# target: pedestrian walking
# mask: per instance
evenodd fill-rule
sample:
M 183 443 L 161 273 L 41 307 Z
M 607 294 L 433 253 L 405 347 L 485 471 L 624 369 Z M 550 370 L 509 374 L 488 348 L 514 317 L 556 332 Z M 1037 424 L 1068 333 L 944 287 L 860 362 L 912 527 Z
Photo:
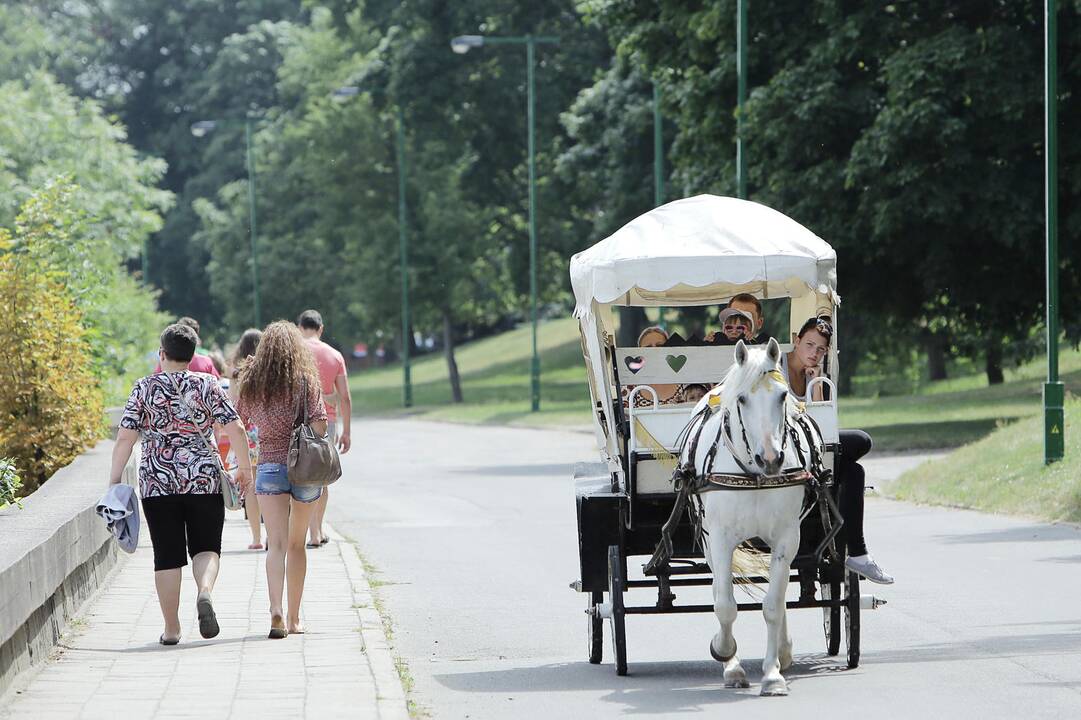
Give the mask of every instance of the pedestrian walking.
M 302 633 L 300 610 L 306 571 L 305 538 L 314 502 L 320 498 L 322 487 L 297 485 L 290 483 L 287 466 L 290 441 L 296 418 L 306 411 L 312 430 L 321 436 L 326 433 L 326 412 L 314 359 L 308 346 L 296 325 L 278 320 L 265 328 L 254 355 L 242 369 L 239 378 L 239 410 L 242 419 L 259 428 L 259 455 L 256 473 L 256 491 L 266 529 L 268 548 L 266 566 L 271 618 L 270 639 L 281 639 L 292 633 Z M 288 617 L 283 610 L 282 597 L 285 584 L 288 590 Z
M 112 457 L 110 484 L 118 484 L 137 440 L 143 439 L 138 476 L 144 517 L 150 533 L 154 557 L 155 585 L 165 627 L 158 641 L 164 645 L 176 645 L 180 640 L 179 604 L 183 569 L 190 556 L 196 587 L 200 634 L 205 638 L 215 637 L 220 631 L 211 598 L 219 570 L 224 511 L 221 464 L 214 447 L 212 431 L 216 427 L 225 432 L 238 447 L 246 441 L 236 408 L 213 377 L 188 371 L 199 338 L 190 327 L 174 323 L 161 333 L 159 356 L 161 372 L 136 380 L 121 418 Z M 242 490 L 252 483 L 252 467 L 246 456 L 240 459 L 236 479 Z
M 239 396 L 238 378 L 241 370 L 255 354 L 262 332 L 255 328 L 250 328 L 243 333 L 233 353 L 231 365 L 227 370 L 229 381 L 228 394 L 234 404 L 238 402 Z M 244 496 L 244 506 L 251 533 L 252 540 L 248 547 L 249 550 L 263 550 L 261 517 L 258 497 L 253 483 Z M 258 465 L 258 428 L 252 422 L 245 425 L 249 457 L 253 465 Z M 235 464 L 235 452 L 229 456 L 231 465 Z
M 297 323 L 313 354 L 319 375 L 328 419 L 328 432 L 332 444 L 336 444 L 342 454 L 347 453 L 351 445 L 351 399 L 344 356 L 322 340 L 324 326 L 321 314 L 313 309 L 303 312 L 299 317 Z M 329 497 L 329 488 L 324 488 L 323 493 L 313 509 L 309 527 L 309 537 L 308 548 L 318 548 L 328 541 L 323 524 Z M 337 433 L 337 418 L 340 414 L 343 429 Z

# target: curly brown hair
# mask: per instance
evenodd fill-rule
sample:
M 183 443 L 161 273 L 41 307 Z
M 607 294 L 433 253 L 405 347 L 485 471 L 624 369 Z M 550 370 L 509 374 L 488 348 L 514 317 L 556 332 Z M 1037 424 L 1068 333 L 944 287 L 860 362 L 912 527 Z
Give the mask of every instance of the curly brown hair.
M 310 388 L 322 388 L 312 352 L 295 324 L 282 320 L 272 323 L 264 330 L 255 352 L 241 370 L 239 394 L 241 402 L 248 404 L 267 404 L 285 399 L 292 403 L 301 386 L 302 381 L 306 379 Z

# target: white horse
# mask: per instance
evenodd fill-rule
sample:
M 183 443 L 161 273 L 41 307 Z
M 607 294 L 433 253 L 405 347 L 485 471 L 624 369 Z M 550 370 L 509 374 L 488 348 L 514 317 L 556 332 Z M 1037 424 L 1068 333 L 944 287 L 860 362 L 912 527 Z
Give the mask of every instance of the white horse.
M 743 472 L 729 478 L 739 482 L 741 476 L 768 486 L 761 489 L 720 489 L 700 494 L 704 507 L 705 555 L 713 574 L 714 607 L 721 629 L 709 644 L 712 656 L 724 664 L 725 687 L 750 687 L 737 655 L 737 644 L 731 629 L 738 614 L 732 579 L 733 552 L 743 542 L 756 536 L 767 542 L 771 550 L 768 590 L 761 605 L 768 630 L 761 695 L 787 695 L 787 683 L 781 673 L 792 664 L 792 644 L 787 625 L 785 599 L 791 564 L 800 543 L 800 517 L 805 491 L 804 484 L 767 487 L 785 475 L 790 481 L 806 468 L 800 458 L 809 456 L 805 442 L 821 443 L 821 438 L 801 438 L 801 453 L 796 451 L 789 436 L 789 417 L 797 410 L 779 366 L 780 347 L 772 338 L 766 348 L 747 348 L 741 340 L 735 347 L 735 363 L 720 386 L 698 403 L 680 459 L 681 466 L 693 469 L 700 480 L 714 472 L 714 455 L 729 453 Z

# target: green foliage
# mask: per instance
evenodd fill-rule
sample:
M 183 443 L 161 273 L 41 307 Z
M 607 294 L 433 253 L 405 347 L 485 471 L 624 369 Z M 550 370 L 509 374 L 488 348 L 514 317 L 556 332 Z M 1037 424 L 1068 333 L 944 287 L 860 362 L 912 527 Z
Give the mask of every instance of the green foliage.
M 17 466 L 14 459 L 9 457 L 1 457 L 0 462 L 0 510 L 14 504 L 21 508 L 19 500 L 21 496 L 20 491 L 22 485 Z
M 80 208 L 79 234 L 85 239 L 80 248 L 71 250 L 68 260 L 96 268 L 139 256 L 148 235 L 161 229 L 161 215 L 171 204 L 171 195 L 155 186 L 166 172 L 162 160 L 142 158 L 125 141 L 127 135 L 121 126 L 106 117 L 97 103 L 77 98 L 48 74 L 36 71 L 23 79 L 0 84 L 0 105 L 6 109 L 0 116 L 0 183 L 7 191 L 0 196 L 0 226 L 10 226 L 20 206 L 34 193 L 58 177 L 67 177 L 78 186 L 71 189 L 73 206 Z
M 18 224 L 14 235 L 0 230 L 0 342 L 19 351 L 9 354 L 5 381 L 0 387 L 0 454 L 14 458 L 27 492 L 32 492 L 57 469 L 69 463 L 98 438 L 102 428 L 103 401 L 94 372 L 83 315 L 65 283 L 66 274 L 44 263 L 36 251 L 47 232 L 42 224 Z M 49 214 L 49 200 L 30 201 L 30 212 L 39 217 Z
M 949 352 L 987 358 L 989 366 L 1024 358 L 1030 329 L 1042 319 L 1042 19 L 1039 7 L 1024 3 L 853 3 L 832 0 L 813 3 L 786 1 L 750 6 L 749 99 L 746 109 L 751 196 L 803 222 L 838 249 L 848 367 L 871 349 L 883 352 L 891 345 L 945 344 Z M 587 4 L 593 19 L 604 25 L 618 52 L 642 72 L 658 78 L 678 127 L 673 149 L 675 173 L 691 192 L 734 192 L 735 1 L 695 3 L 612 0 Z M 1072 212 L 1081 197 L 1081 142 L 1075 134 L 1060 133 L 1062 297 L 1078 291 L 1081 273 L 1081 213 Z M 1076 57 L 1081 46 L 1081 2 L 1059 4 L 1060 57 Z M 1081 97 L 1067 91 L 1059 98 L 1062 128 L 1081 116 Z M 1060 65 L 1060 89 L 1077 84 L 1081 65 L 1068 61 Z M 1078 306 L 1061 307 L 1068 328 L 1081 323 Z

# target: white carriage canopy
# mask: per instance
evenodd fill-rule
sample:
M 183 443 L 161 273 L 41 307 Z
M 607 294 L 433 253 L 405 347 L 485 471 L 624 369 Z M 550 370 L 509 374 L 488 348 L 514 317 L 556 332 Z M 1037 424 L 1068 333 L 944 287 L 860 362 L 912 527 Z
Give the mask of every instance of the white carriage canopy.
M 837 293 L 836 254 L 830 245 L 803 226 L 779 212 L 758 203 L 713 195 L 701 195 L 664 204 L 632 221 L 604 240 L 572 257 L 569 269 L 576 301 L 575 316 L 579 319 L 591 395 L 596 412 L 595 430 L 598 447 L 612 472 L 623 475 L 613 415 L 611 347 L 614 335 L 613 306 L 688 306 L 717 304 L 745 291 L 761 298 L 791 298 L 790 321 L 794 333 L 806 318 L 829 311 L 836 321 Z M 836 347 L 831 350 L 831 367 L 837 368 Z
M 701 195 L 667 203 L 633 220 L 605 240 L 573 256 L 569 269 L 576 302 L 575 317 L 589 317 L 593 303 L 638 306 L 672 306 L 708 304 L 748 291 L 762 298 L 779 297 L 798 298 L 813 292 L 836 303 L 836 254 L 829 244 L 786 215 L 754 202 L 712 195 Z

